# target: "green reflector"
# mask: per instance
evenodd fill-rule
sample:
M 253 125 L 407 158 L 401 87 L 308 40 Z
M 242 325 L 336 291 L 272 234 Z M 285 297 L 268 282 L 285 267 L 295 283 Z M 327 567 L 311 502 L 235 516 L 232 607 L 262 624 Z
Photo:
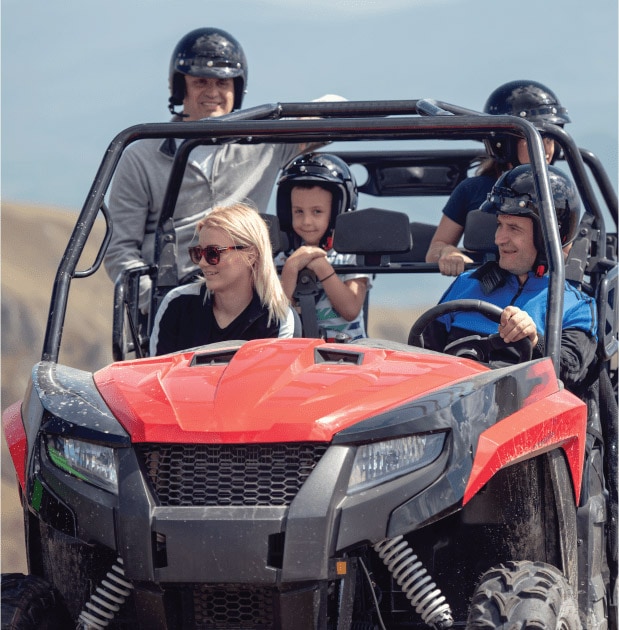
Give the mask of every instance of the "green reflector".
M 38 513 L 40 510 L 43 493 L 43 487 L 41 483 L 37 478 L 35 481 L 31 500 L 32 506 Z

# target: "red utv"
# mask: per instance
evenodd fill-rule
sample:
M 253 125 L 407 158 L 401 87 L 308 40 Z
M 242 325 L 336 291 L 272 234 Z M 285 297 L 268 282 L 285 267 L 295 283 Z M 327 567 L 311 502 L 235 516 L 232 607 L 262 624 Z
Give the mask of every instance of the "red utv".
M 159 357 L 146 356 L 151 322 L 137 307 L 138 276 L 148 273 L 154 284 L 151 313 L 169 289 L 186 280 L 176 273 L 173 208 L 188 154 L 197 145 L 215 142 L 332 141 L 329 149 L 369 173 L 359 191 L 377 198 L 447 196 L 484 155 L 483 149 L 452 147 L 462 140 L 471 145 L 499 132 L 526 138 L 545 214 L 543 225 L 552 225 L 553 209 L 540 134 L 530 123 L 510 116 L 489 116 L 430 101 L 263 105 L 213 121 L 137 125 L 118 134 L 106 153 L 57 271 L 42 354 L 23 399 L 4 411 L 3 423 L 23 505 L 29 574 L 2 575 L 2 628 L 281 629 L 527 628 L 604 630 L 617 628 L 617 309 L 617 197 L 595 155 L 578 148 L 565 130 L 548 124 L 547 133 L 557 140 L 586 207 L 575 255 L 564 267 L 556 231 L 544 226 L 551 276 L 545 358 L 534 360 L 520 354 L 513 364 L 481 362 L 383 338 L 341 343 L 323 340 L 306 307 L 302 312 L 303 336 L 292 339 L 227 342 Z M 158 263 L 127 273 L 115 286 L 114 362 L 91 373 L 58 362 L 71 281 L 98 272 L 112 226 L 104 197 L 123 149 L 144 137 L 186 138 L 172 169 L 158 235 Z M 439 271 L 423 259 L 431 229 L 411 213 L 374 207 L 338 216 L 335 249 L 357 254 L 356 269 L 379 276 L 398 273 L 403 291 L 414 292 L 420 278 Z M 565 389 L 557 376 L 563 284 L 566 277 L 596 298 L 599 314 L 599 367 L 588 404 Z M 104 216 L 109 228 L 93 266 L 84 270 L 76 265 L 98 215 Z M 272 215 L 268 219 L 276 252 L 285 238 Z M 313 295 L 315 280 L 309 273 L 297 289 L 300 297 Z M 418 340 L 433 310 L 414 325 L 410 340 Z M 336 151 L 339 141 L 359 143 L 359 151 Z M 607 233 L 607 214 L 615 221 Z

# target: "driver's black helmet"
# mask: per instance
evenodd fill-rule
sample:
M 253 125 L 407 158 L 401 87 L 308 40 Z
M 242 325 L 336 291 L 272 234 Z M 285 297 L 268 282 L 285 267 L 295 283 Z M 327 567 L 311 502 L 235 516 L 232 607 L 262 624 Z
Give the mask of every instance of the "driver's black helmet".
M 208 27 L 193 30 L 184 36 L 177 44 L 172 54 L 169 71 L 169 85 L 170 89 L 169 108 L 173 114 L 175 106 L 182 105 L 185 94 L 185 86 L 184 75 L 203 77 L 230 78 L 234 79 L 234 109 L 240 109 L 246 88 L 248 72 L 247 61 L 242 46 L 234 37 L 222 29 Z
M 554 92 L 549 88 L 539 82 L 528 80 L 515 80 L 504 84 L 495 89 L 488 98 L 484 107 L 484 113 L 492 115 L 512 115 L 529 121 L 539 129 L 542 123 L 551 123 L 561 127 L 571 121 L 567 113 L 567 109 L 562 106 Z M 515 138 L 508 136 L 498 136 L 486 142 L 488 152 L 498 160 L 505 163 L 518 164 L 515 148 Z
M 347 163 L 336 155 L 319 152 L 313 152 L 294 158 L 283 170 L 278 182 L 276 205 L 277 214 L 281 229 L 292 235 L 291 189 L 297 185 L 312 185 L 321 187 L 330 191 L 333 197 L 330 221 L 327 236 L 331 236 L 335 223 L 337 215 L 346 212 L 355 210 L 357 206 L 358 196 L 356 181 Z
M 545 265 L 545 247 L 541 231 L 539 205 L 533 177 L 533 171 L 530 164 L 524 164 L 506 172 L 498 179 L 481 208 L 482 211 L 498 214 L 505 214 L 531 217 L 534 222 L 535 245 L 540 261 L 535 264 Z M 581 208 L 581 202 L 574 183 L 561 171 L 553 166 L 548 166 L 549 181 L 556 214 L 561 246 L 564 247 L 572 242 L 577 234 Z

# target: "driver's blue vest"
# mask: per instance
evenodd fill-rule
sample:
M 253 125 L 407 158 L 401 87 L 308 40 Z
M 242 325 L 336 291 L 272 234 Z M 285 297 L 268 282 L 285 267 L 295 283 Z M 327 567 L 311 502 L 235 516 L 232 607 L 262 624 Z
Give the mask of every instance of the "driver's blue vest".
M 477 299 L 492 303 L 502 308 L 512 304 L 527 312 L 535 322 L 538 334 L 544 336 L 545 332 L 549 276 L 537 277 L 531 271 L 524 285 L 520 286 L 517 276 L 504 272 L 502 281 L 488 293 L 484 292 L 484 287 L 474 270 L 463 273 L 454 281 L 441 298 L 440 303 L 460 299 Z M 597 334 L 597 314 L 595 301 L 567 282 L 565 284 L 562 329 L 577 329 L 585 332 L 595 338 Z M 458 312 L 442 316 L 437 320 L 444 324 L 449 332 L 454 327 L 475 333 L 490 334 L 498 333 L 498 324 L 477 312 Z

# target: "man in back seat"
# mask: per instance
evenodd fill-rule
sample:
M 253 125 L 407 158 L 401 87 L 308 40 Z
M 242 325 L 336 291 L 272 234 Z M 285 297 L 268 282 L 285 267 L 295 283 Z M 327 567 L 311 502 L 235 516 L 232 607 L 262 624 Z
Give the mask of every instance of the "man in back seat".
M 214 206 L 224 206 L 239 202 L 250 204 L 260 211 L 265 212 L 279 170 L 295 156 L 310 148 L 306 143 L 252 144 L 227 143 L 220 145 L 201 145 L 191 151 L 172 218 L 177 242 L 179 279 L 199 270 L 187 255 L 187 249 L 194 237 L 196 224 L 208 214 Z M 124 270 L 155 262 L 155 238 L 173 162 L 182 139 L 147 139 L 136 141 L 124 151 L 116 172 L 109 199 L 109 209 L 113 219 L 112 237 L 104 262 L 108 274 L 114 282 Z M 175 122 L 191 122 L 223 116 L 241 108 L 247 87 L 248 65 L 242 45 L 231 35 L 220 28 L 206 27 L 193 30 L 180 39 L 172 54 L 169 67 L 169 109 Z M 147 275 L 140 278 L 140 307 L 144 313 L 149 307 L 151 281 Z M 338 97 L 323 97 L 329 100 Z

